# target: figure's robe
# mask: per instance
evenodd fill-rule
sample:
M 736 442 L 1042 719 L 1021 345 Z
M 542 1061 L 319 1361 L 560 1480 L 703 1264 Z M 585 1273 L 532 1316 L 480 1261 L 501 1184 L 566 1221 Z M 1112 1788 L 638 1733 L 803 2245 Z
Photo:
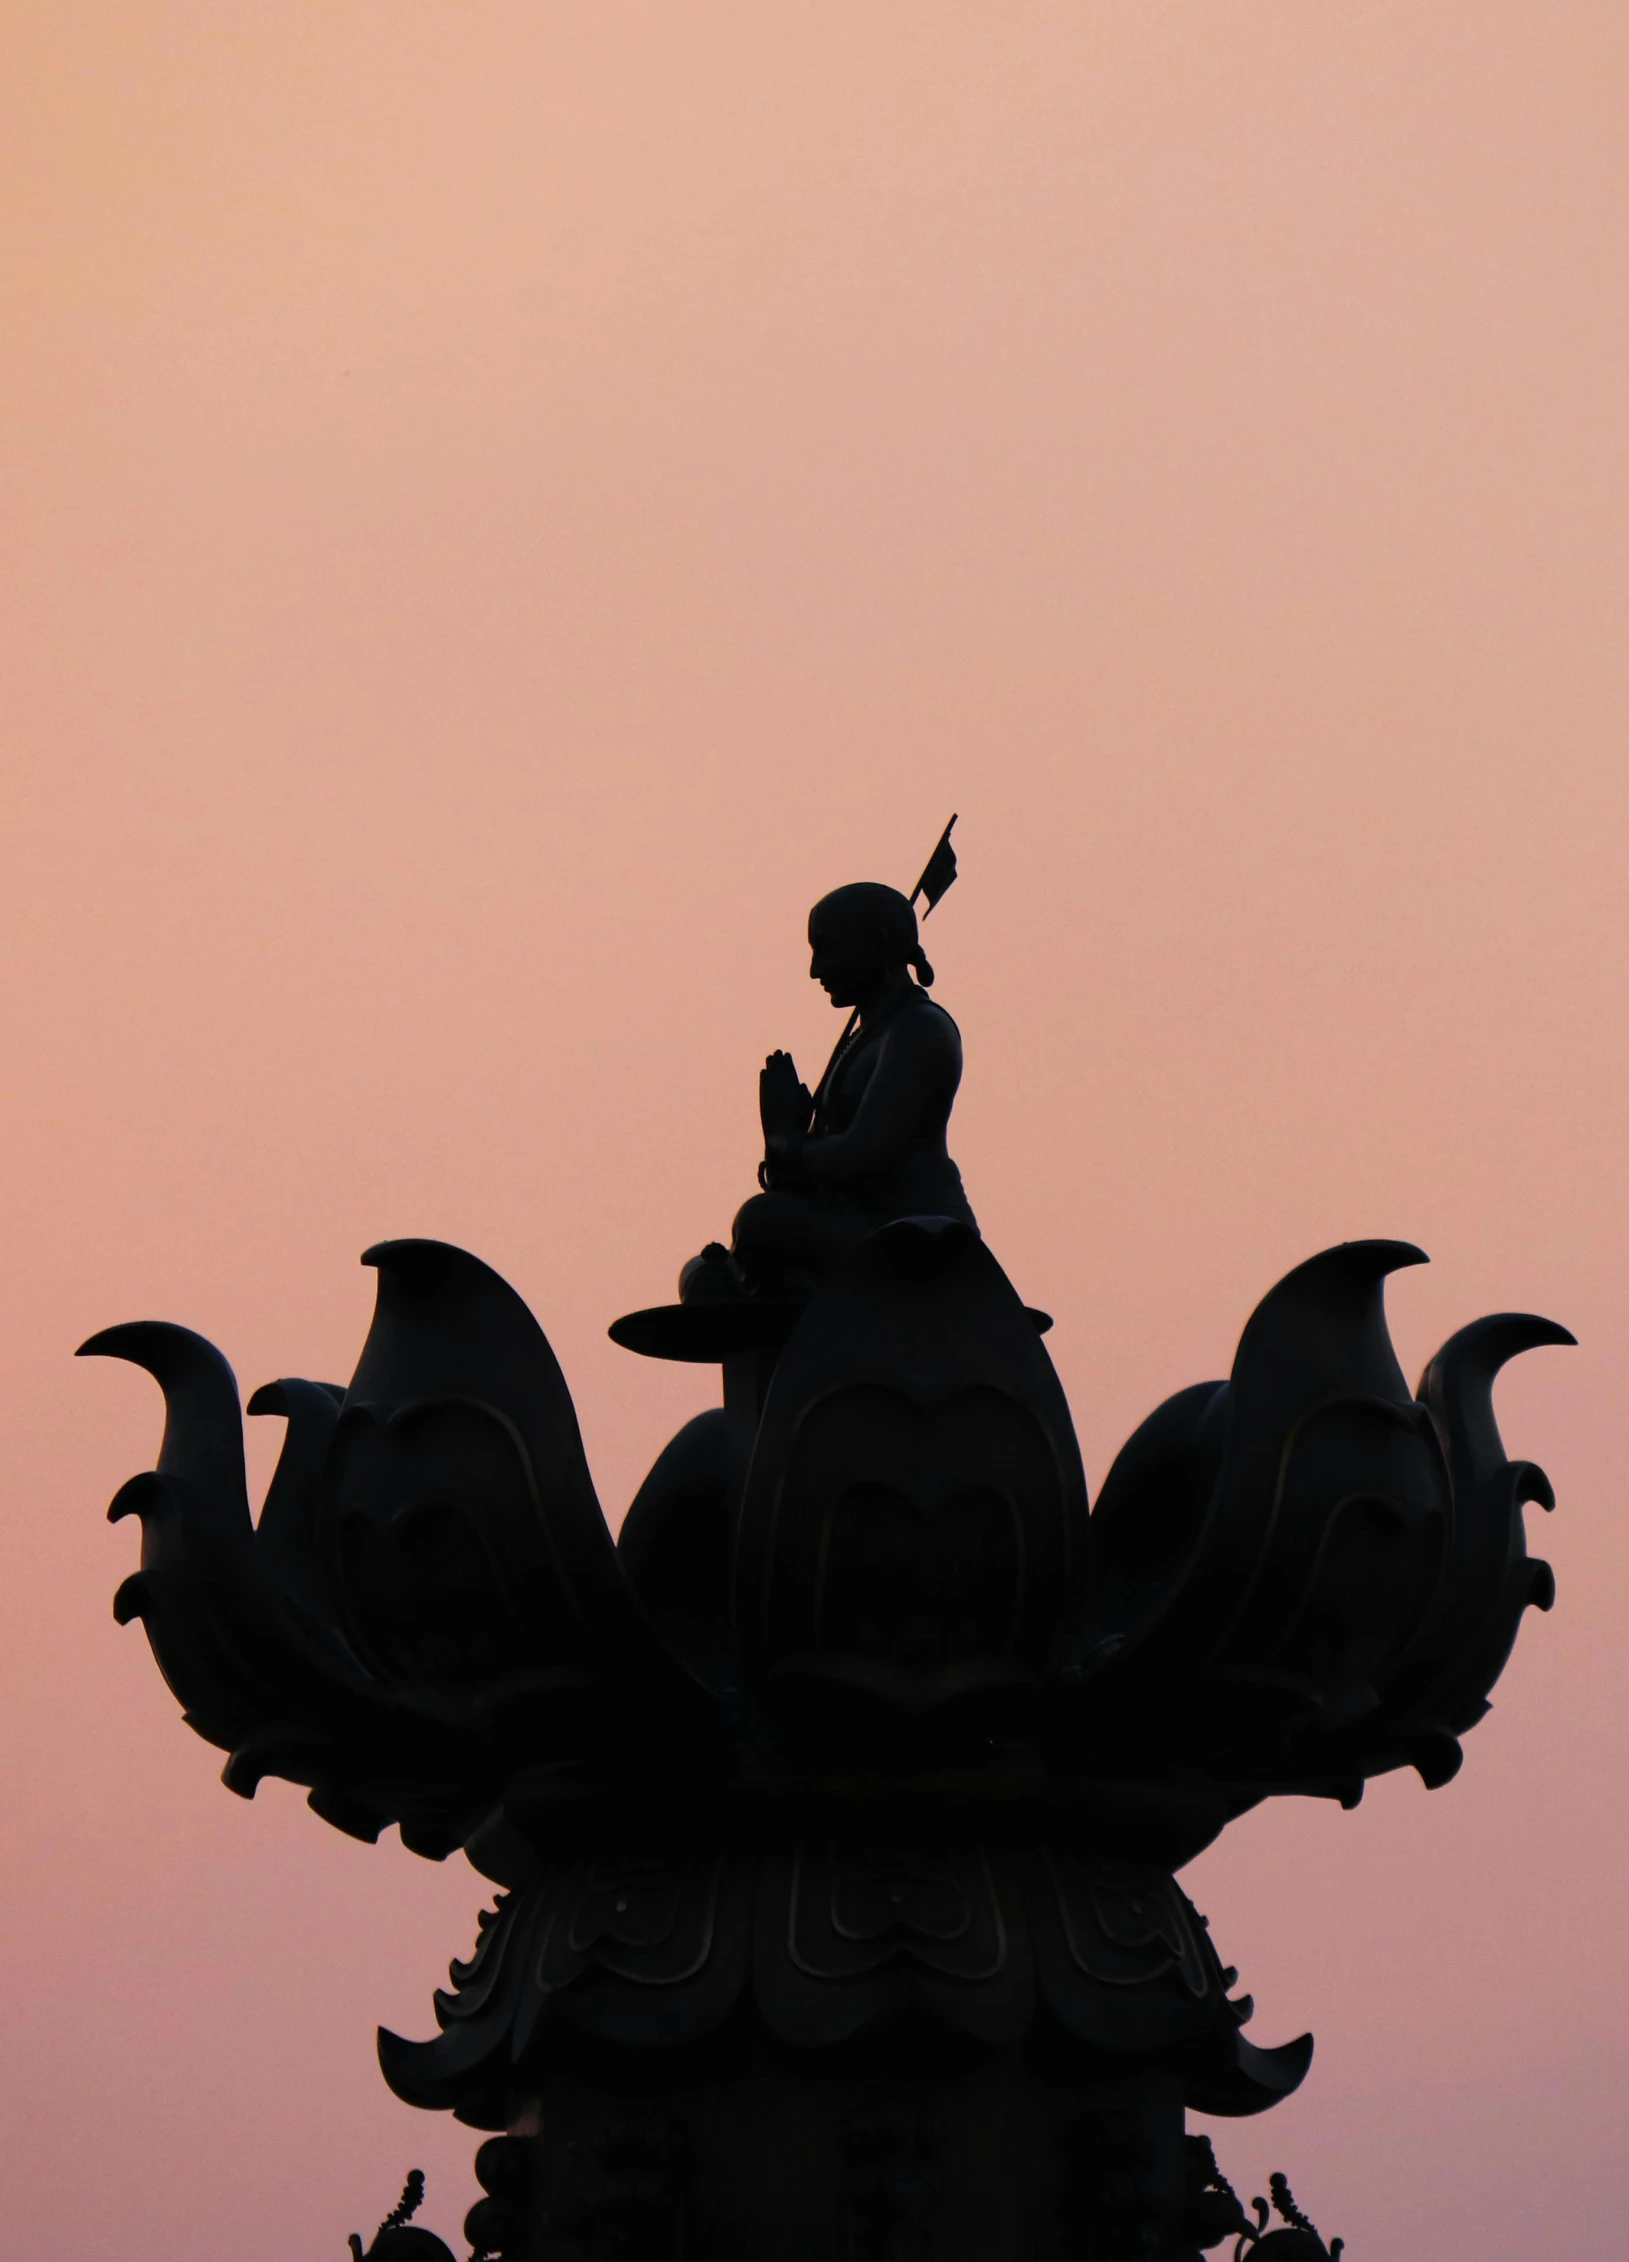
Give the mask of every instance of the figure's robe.
M 855 1206 L 874 1228 L 903 1216 L 938 1215 L 975 1225 L 958 1169 L 947 1150 L 947 1125 L 962 1072 L 962 1043 L 954 1020 L 920 988 L 911 987 L 887 1015 L 857 1029 L 840 1054 L 818 1098 L 812 1136 L 796 1159 L 794 1183 L 801 1181 L 817 1194 L 834 1193 Z
M 914 985 L 885 1013 L 858 1028 L 841 1049 L 818 1093 L 811 1135 L 793 1154 L 765 1165 L 766 1191 L 745 1204 L 735 1220 L 733 1253 L 748 1282 L 760 1291 L 785 1292 L 822 1273 L 842 1249 L 896 1219 L 911 1216 L 947 1216 L 978 1230 L 957 1167 L 947 1151 L 947 1125 L 962 1071 L 961 1037 L 950 1015 Z

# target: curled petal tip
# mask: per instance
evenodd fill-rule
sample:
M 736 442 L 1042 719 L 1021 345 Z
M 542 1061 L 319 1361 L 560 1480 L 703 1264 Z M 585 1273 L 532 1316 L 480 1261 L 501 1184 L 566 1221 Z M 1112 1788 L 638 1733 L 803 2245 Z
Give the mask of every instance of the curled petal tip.
M 1577 1343 L 1577 1337 L 1562 1324 L 1536 1314 L 1514 1313 L 1498 1316 L 1497 1322 L 1488 1322 L 1491 1341 L 1505 1360 L 1527 1349 L 1549 1346 L 1574 1347 Z
M 409 1296 L 436 1295 L 455 1289 L 525 1307 L 512 1286 L 481 1259 L 457 1245 L 423 1237 L 408 1237 L 375 1243 L 362 1253 L 361 1263 L 379 1273 L 382 1300 L 390 1289 Z M 535 1326 L 529 1311 L 525 1317 Z
M 405 1270 L 440 1266 L 449 1268 L 462 1264 L 487 1269 L 481 1261 L 456 1245 L 425 1237 L 410 1236 L 383 1240 L 366 1248 L 359 1261 L 365 1268 Z
M 251 1415 L 274 1415 L 289 1419 L 296 1418 L 305 1395 L 312 1391 L 325 1395 L 337 1406 L 343 1403 L 346 1393 L 345 1385 L 332 1383 L 309 1383 L 303 1379 L 283 1377 L 258 1387 L 247 1402 L 246 1412 Z
M 143 1616 L 148 1599 L 148 1590 L 142 1575 L 139 1571 L 128 1576 L 117 1589 L 113 1599 L 112 1609 L 115 1622 L 122 1627 Z
M 79 1346 L 76 1356 L 107 1356 L 126 1360 L 152 1375 L 169 1398 L 173 1386 L 188 1384 L 218 1393 L 224 1389 L 236 1408 L 237 1384 L 230 1366 L 218 1349 L 205 1338 L 184 1327 L 168 1322 L 147 1320 L 121 1324 L 98 1332 Z
M 1425 1729 L 1415 1736 L 1410 1754 L 1411 1763 L 1428 1790 L 1443 1787 L 1457 1775 L 1463 1763 L 1463 1748 L 1458 1738 L 1442 1729 Z
M 241 1748 L 231 1752 L 222 1770 L 221 1781 L 228 1790 L 247 1801 L 253 1799 L 266 1770 L 252 1751 Z
M 1393 1272 L 1431 1262 L 1428 1254 L 1416 1244 L 1401 1240 L 1372 1238 L 1348 1241 L 1338 1244 L 1309 1261 L 1313 1264 L 1337 1263 L 1368 1278 L 1382 1278 Z
M 1350 1244 L 1354 1249 L 1373 1253 L 1376 1263 L 1383 1264 L 1386 1272 L 1427 1264 L 1431 1261 L 1427 1252 L 1415 1244 L 1400 1240 L 1373 1240 Z
M 1539 1347 L 1576 1345 L 1577 1338 L 1565 1326 L 1536 1314 L 1513 1312 L 1487 1315 L 1458 1330 L 1435 1354 L 1422 1375 L 1416 1396 L 1425 1401 L 1437 1390 L 1450 1386 L 1450 1376 L 1468 1377 L 1486 1393 L 1504 1366 L 1521 1353 Z
M 97 1356 L 128 1357 L 126 1342 L 134 1328 L 145 1323 L 126 1323 L 97 1331 L 83 1341 L 76 1349 L 74 1356 L 78 1358 Z
M 376 1843 L 386 1825 L 383 1817 L 376 1814 L 360 1800 L 327 1786 L 317 1785 L 308 1792 L 307 1803 L 311 1810 L 331 1826 L 364 1843 Z
M 1267 1302 L 1289 1288 L 1332 1279 L 1367 1284 L 1378 1282 L 1394 1272 L 1431 1261 L 1425 1252 L 1413 1243 L 1386 1239 L 1360 1239 L 1335 1244 L 1306 1259 L 1277 1283 Z
M 1461 1338 L 1474 1346 L 1486 1360 L 1503 1364 L 1526 1350 L 1550 1346 L 1570 1347 L 1576 1345 L 1577 1337 L 1566 1327 L 1541 1315 L 1520 1312 L 1490 1315 L 1461 1331 Z
M 107 1521 L 117 1522 L 132 1514 L 139 1516 L 157 1506 L 163 1497 L 164 1481 L 157 1471 L 150 1470 L 139 1473 L 125 1482 L 116 1492 L 107 1510 Z
M 1556 1506 L 1556 1498 L 1553 1487 L 1545 1471 L 1535 1463 L 1527 1462 L 1518 1465 L 1516 1480 L 1516 1497 L 1518 1501 L 1538 1504 L 1546 1513 L 1553 1512 Z

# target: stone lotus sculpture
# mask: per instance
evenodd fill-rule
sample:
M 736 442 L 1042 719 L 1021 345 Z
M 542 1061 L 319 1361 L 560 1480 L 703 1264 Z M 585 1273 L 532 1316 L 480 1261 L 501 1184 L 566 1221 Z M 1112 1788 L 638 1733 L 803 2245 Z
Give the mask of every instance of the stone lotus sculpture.
M 662 1454 L 613 1543 L 595 1497 L 567 1387 L 541 1328 L 500 1276 L 460 1249 L 409 1239 L 373 1248 L 378 1309 L 351 1384 L 280 1380 L 249 1400 L 288 1429 L 259 1523 L 250 1518 L 237 1385 L 220 1352 L 180 1326 L 116 1326 L 82 1347 L 146 1367 L 167 1401 L 158 1467 L 122 1487 L 109 1514 L 140 1518 L 143 1560 L 115 1600 L 121 1623 L 139 1617 L 190 1727 L 227 1753 L 226 1784 L 247 1797 L 266 1774 L 302 1783 L 323 1820 L 367 1840 L 389 1825 L 432 1859 L 459 1849 L 500 1889 L 424 2043 L 380 2036 L 382 2069 L 399 2096 L 504 2134 L 481 2149 L 476 2252 L 550 2262 L 569 2256 L 1188 2257 L 1251 2228 L 1182 2113 L 1256 2113 L 1302 2081 L 1311 2037 L 1266 2046 L 1174 1871 L 1265 1796 L 1301 1792 L 1356 1803 L 1369 1776 L 1410 1765 L 1432 1786 L 1452 1776 L 1530 1603 L 1550 1606 L 1551 1574 L 1525 1547 L 1523 1503 L 1553 1504 L 1543 1472 L 1504 1453 L 1491 1409 L 1495 1375 L 1517 1351 L 1573 1339 L 1547 1319 L 1500 1314 L 1456 1333 L 1409 1391 L 1383 1320 L 1384 1278 L 1422 1253 L 1401 1242 L 1345 1243 L 1290 1272 L 1250 1317 L 1230 1377 L 1178 1392 L 1124 1446 L 1090 1511 L 1073 1425 L 1039 1327 L 976 1232 L 952 1220 L 902 1219 L 875 1233 L 803 1303 L 668 1307 L 613 1330 L 639 1348 L 723 1364 L 726 1405 L 689 1423 Z

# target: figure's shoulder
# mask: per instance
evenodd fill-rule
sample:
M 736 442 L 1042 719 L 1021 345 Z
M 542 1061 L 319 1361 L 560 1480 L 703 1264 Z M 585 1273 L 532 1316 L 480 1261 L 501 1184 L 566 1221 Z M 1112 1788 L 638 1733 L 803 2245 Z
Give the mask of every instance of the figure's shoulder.
M 942 1056 L 952 1056 L 959 1062 L 961 1055 L 960 1030 L 949 1012 L 923 989 L 913 990 L 908 1006 L 898 1017 L 895 1025 L 901 1036 L 913 1049 Z

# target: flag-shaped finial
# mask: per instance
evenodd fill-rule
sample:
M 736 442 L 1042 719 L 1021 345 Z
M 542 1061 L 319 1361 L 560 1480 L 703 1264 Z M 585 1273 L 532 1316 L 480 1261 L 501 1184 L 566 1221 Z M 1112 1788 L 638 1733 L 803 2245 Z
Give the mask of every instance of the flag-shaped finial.
M 911 896 L 913 906 L 919 897 L 924 899 L 924 918 L 943 897 L 957 877 L 957 859 L 950 837 L 958 817 L 953 813 L 931 854 Z

